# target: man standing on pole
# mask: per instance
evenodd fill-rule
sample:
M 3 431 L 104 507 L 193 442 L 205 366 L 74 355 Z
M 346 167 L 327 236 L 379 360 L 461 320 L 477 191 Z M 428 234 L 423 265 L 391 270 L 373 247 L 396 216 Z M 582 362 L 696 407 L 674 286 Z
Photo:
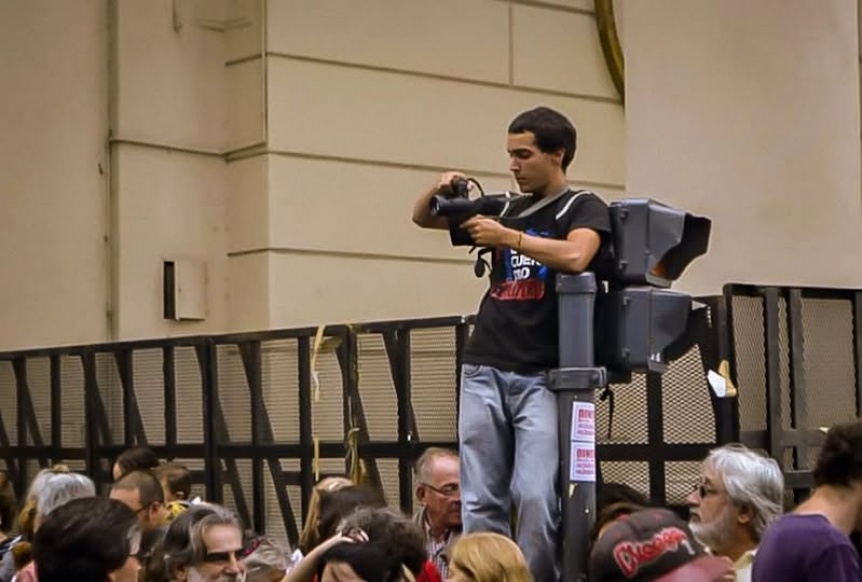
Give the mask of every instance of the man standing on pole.
M 517 228 L 504 226 L 497 218 L 476 216 L 461 224 L 478 246 L 493 247 L 490 287 L 481 301 L 473 333 L 466 347 L 462 365 L 459 429 L 463 523 L 465 532 L 490 531 L 509 535 L 510 511 L 514 501 L 518 528 L 515 537 L 537 582 L 556 582 L 559 578 L 557 546 L 560 514 L 558 475 L 560 461 L 557 397 L 547 389 L 546 372 L 558 366 L 558 307 L 555 281 L 557 272 L 574 273 L 590 270 L 604 239 L 611 234 L 607 205 L 594 193 L 569 189 L 565 173 L 576 149 L 576 131 L 570 121 L 552 109 L 541 107 L 519 114 L 509 126 L 507 145 L 511 171 L 524 197 L 513 200 L 502 217 L 516 220 Z M 447 219 L 430 214 L 430 200 L 464 173 L 448 172 L 416 202 L 412 220 L 421 227 L 449 229 Z

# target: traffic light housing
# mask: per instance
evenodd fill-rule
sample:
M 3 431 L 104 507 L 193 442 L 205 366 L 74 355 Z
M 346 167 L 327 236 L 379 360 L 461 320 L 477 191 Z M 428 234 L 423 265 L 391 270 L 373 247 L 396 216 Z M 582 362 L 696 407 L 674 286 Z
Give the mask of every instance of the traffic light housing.
M 690 262 L 707 251 L 712 221 L 649 199 L 630 199 L 613 202 L 610 206 L 612 229 L 612 273 L 608 278 L 606 291 L 598 294 L 596 302 L 596 362 L 610 371 L 623 372 L 664 372 L 671 360 L 685 353 L 694 341 L 690 330 L 699 310 L 704 307 L 694 303 L 690 295 L 667 290 L 684 271 Z

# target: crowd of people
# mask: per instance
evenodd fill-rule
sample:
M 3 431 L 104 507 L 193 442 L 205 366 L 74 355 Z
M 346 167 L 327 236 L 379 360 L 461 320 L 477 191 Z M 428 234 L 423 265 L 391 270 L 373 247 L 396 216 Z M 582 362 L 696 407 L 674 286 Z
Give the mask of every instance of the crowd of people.
M 513 512 L 507 529 L 464 532 L 459 453 L 450 449 L 427 448 L 415 463 L 414 482 L 418 509 L 412 517 L 388 507 L 381 490 L 336 475 L 317 482 L 297 545 L 250 531 L 230 509 L 192 496 L 192 473 L 176 462 L 161 462 L 149 449 L 137 448 L 124 452 L 114 465 L 114 479 L 107 496 L 98 496 L 92 480 L 59 464 L 38 472 L 19 508 L 7 477 L 0 473 L 0 582 L 105 581 L 182 581 L 339 582 L 365 580 L 371 582 L 538 582 L 517 541 L 517 513 Z M 590 534 L 590 582 L 860 581 L 859 553 L 850 535 L 862 528 L 862 422 L 834 426 L 828 433 L 814 469 L 815 488 L 806 500 L 790 511 L 783 477 L 776 460 L 738 444 L 717 447 L 705 459 L 688 498 L 688 522 L 671 509 L 654 505 L 639 489 L 623 483 L 603 483 L 597 501 L 597 518 Z

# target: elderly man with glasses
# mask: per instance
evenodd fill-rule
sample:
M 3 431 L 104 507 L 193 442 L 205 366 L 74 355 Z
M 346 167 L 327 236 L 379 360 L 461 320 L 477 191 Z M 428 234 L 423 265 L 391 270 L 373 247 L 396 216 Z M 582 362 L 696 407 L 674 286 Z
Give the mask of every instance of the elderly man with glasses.
M 784 483 L 781 471 L 776 461 L 739 445 L 727 445 L 711 451 L 702 464 L 700 478 L 694 490 L 686 500 L 691 509 L 690 527 L 696 538 L 715 555 L 728 557 L 733 562 L 737 581 L 747 582 L 751 581 L 751 570 L 755 552 L 763 534 L 769 525 L 779 517 L 782 512 Z
M 458 454 L 453 450 L 437 448 L 428 448 L 415 463 L 415 488 L 416 498 L 422 507 L 415 517 L 416 522 L 421 526 L 426 538 L 426 547 L 429 558 L 440 571 L 441 577 L 445 580 L 448 575 L 449 551 L 462 532 L 460 485 L 460 462 Z

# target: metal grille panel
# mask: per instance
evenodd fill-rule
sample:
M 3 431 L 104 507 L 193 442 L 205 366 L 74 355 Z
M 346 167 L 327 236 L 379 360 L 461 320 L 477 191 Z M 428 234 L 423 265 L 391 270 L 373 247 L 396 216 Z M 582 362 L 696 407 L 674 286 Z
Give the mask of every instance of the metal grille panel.
M 107 416 L 112 438 L 118 443 L 122 442 L 124 428 L 123 409 L 123 393 L 114 356 L 110 353 L 97 353 L 95 357 L 96 365 L 96 376 L 99 394 L 102 400 Z
M 662 377 L 662 404 L 664 416 L 664 434 L 663 439 L 665 443 L 712 443 L 716 440 L 715 418 L 708 386 L 700 356 L 700 349 L 696 346 L 684 356 L 674 362 Z
M 219 345 L 217 349 L 218 357 L 218 393 L 230 440 L 235 443 L 242 442 L 251 442 L 251 418 L 252 414 L 250 394 L 242 360 L 237 345 Z
M 270 523 L 277 524 L 273 527 L 280 528 L 271 531 L 277 532 L 284 531 L 283 539 L 287 540 L 286 526 L 279 510 L 274 488 L 267 491 L 267 504 L 269 509 L 267 513 L 267 531 L 269 532 Z M 287 489 L 297 532 L 301 532 L 303 527 L 302 517 L 301 490 L 300 486 L 289 485 Z M 280 459 L 281 467 L 286 471 L 296 475 L 300 475 L 300 463 L 298 459 L 283 459 Z
M 398 437 L 397 426 L 397 402 L 395 388 L 382 334 L 360 334 L 358 338 L 358 350 L 359 392 L 366 417 L 369 439 L 377 441 L 396 441 Z
M 458 379 L 456 377 L 456 338 L 454 328 L 417 329 L 411 332 L 411 378 L 412 402 L 419 438 L 426 441 L 457 441 L 457 425 L 456 396 Z
M 692 492 L 695 485 L 698 481 L 701 463 L 698 461 L 687 461 L 683 462 L 669 462 L 665 463 L 666 473 L 665 488 L 667 505 L 685 505 L 685 500 Z
M 790 379 L 790 359 L 789 348 L 790 342 L 787 318 L 787 301 L 780 297 L 778 304 L 779 330 L 779 363 L 781 394 L 781 404 L 782 426 L 785 430 L 791 427 L 791 402 Z
M 166 435 L 165 424 L 163 354 L 161 349 L 151 349 L 134 351 L 133 362 L 134 386 L 138 405 L 142 419 L 144 429 L 149 444 L 164 444 Z
M 764 340 L 764 314 L 762 300 L 757 297 L 734 296 L 732 300 L 734 335 L 738 390 L 740 425 L 741 430 L 766 430 L 766 420 L 767 416 L 765 375 L 766 375 Z
M 18 404 L 16 379 L 11 361 L 0 362 L 0 416 L 2 416 L 3 424 L 11 443 L 17 443 L 17 430 L 18 426 L 17 417 Z
M 203 385 L 197 355 L 193 347 L 178 347 L 174 349 L 177 422 L 177 439 L 179 443 L 199 443 L 203 441 Z
M 824 300 L 810 298 L 803 300 L 802 321 L 804 330 L 805 364 L 807 391 L 806 409 L 808 428 L 825 427 L 837 423 L 851 421 L 856 418 L 856 382 L 853 349 L 853 318 L 851 302 L 844 300 Z
M 649 466 L 647 462 L 636 462 L 600 461 L 602 476 L 605 483 L 619 483 L 627 485 L 635 489 L 648 498 L 650 497 L 650 489 Z
M 50 358 L 32 358 L 27 361 L 27 379 L 39 430 L 44 442 L 49 442 L 51 433 L 50 370 Z M 28 435 L 28 442 L 35 445 L 32 435 Z
M 263 398 L 269 417 L 275 441 L 282 443 L 294 443 L 299 441 L 299 428 L 300 418 L 298 388 L 299 384 L 297 342 L 293 340 L 281 340 L 262 343 L 262 384 Z
M 400 502 L 399 486 L 398 463 L 398 459 L 377 459 L 377 465 L 381 479 L 381 483 L 383 491 L 387 504 L 393 508 L 399 508 Z
M 223 505 L 236 513 L 240 517 L 241 521 L 245 521 L 238 511 L 237 497 L 245 500 L 246 505 L 250 510 L 252 506 L 251 492 L 252 490 L 252 476 L 251 460 L 245 459 L 236 459 L 239 479 L 242 491 L 234 491 L 232 486 L 227 482 L 224 483 L 223 490 Z M 244 527 L 248 528 L 252 527 L 252 523 L 243 523 Z M 221 463 L 223 471 L 225 470 L 224 463 Z
M 596 412 L 597 426 L 597 442 L 605 444 L 646 444 L 648 440 L 646 383 L 645 375 L 635 374 L 630 385 L 612 385 L 614 396 L 614 414 L 612 422 L 611 438 L 608 440 L 608 426 L 610 419 L 610 410 L 609 401 L 597 402 Z
M 62 391 L 61 391 L 63 414 L 62 436 L 63 446 L 70 447 L 83 447 L 85 440 L 85 407 L 83 366 L 80 358 L 75 356 L 62 356 L 61 363 Z
M 334 350 L 341 342 L 341 338 L 330 338 L 325 341 L 318 354 L 316 364 L 319 382 L 319 397 L 315 403 L 313 398 L 313 434 L 322 441 L 332 441 L 341 442 L 344 438 L 343 391 L 342 372 Z

